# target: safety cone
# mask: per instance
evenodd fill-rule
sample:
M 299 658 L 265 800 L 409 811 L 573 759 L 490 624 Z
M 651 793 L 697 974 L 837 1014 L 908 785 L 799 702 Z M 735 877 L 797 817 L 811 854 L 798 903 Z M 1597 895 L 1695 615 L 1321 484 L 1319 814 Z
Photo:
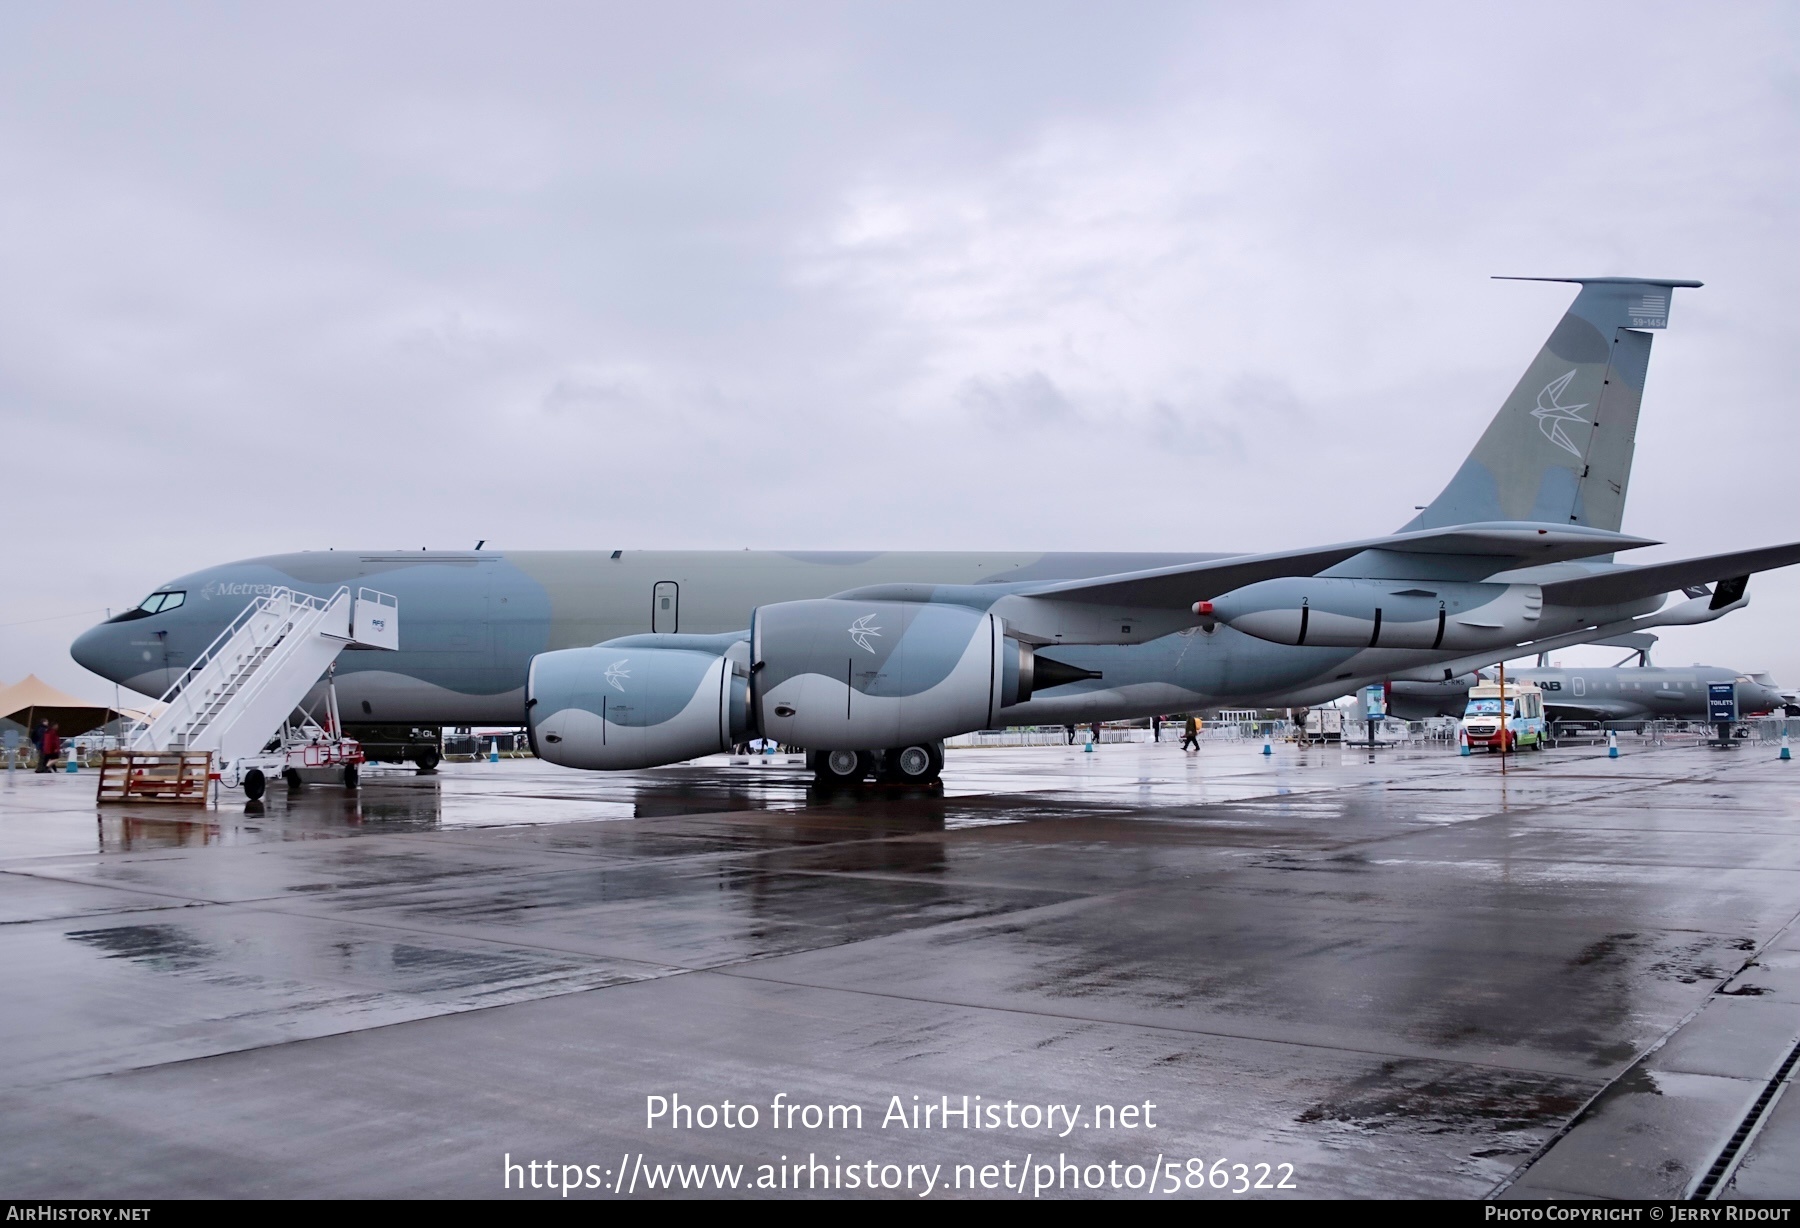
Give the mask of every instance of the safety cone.
M 1268 736 L 1265 736 L 1265 740 L 1261 752 L 1264 756 L 1272 756 L 1272 751 L 1271 741 Z
M 1782 761 L 1791 761 L 1791 753 L 1788 734 L 1784 732 L 1781 738 L 1779 758 Z
M 1618 758 L 1619 754 L 1616 731 L 1608 730 L 1608 757 L 1614 759 Z
M 488 760 L 491 764 L 499 762 L 499 754 L 497 746 L 497 739 L 491 739 Z
M 1460 755 L 1466 757 L 1472 755 L 1471 747 L 1466 730 L 1459 730 L 1458 738 L 1460 750 L 1459 751 Z
M 65 752 L 66 756 L 65 772 L 73 774 L 78 772 L 79 766 L 79 757 L 76 751 L 72 747 Z

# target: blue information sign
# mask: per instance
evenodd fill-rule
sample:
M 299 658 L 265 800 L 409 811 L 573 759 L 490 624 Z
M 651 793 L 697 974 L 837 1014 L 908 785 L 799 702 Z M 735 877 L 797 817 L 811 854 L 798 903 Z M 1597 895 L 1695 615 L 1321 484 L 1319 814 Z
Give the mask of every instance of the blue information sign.
M 1726 723 L 1735 722 L 1738 718 L 1738 709 L 1735 683 L 1729 682 L 1708 683 L 1708 722 L 1713 723 Z

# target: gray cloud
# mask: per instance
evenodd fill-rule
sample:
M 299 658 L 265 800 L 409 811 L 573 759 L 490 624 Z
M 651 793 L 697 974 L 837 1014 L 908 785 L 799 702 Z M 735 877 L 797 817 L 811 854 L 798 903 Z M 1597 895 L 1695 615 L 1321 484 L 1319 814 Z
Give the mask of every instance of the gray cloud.
M 597 546 L 1255 548 L 1393 529 L 1452 473 L 1568 299 L 1565 287 L 1487 282 L 1489 273 L 1630 273 L 1702 277 L 1656 345 L 1626 526 L 1684 553 L 1791 537 L 1799 355 L 1789 340 L 1798 273 L 1796 19 L 1791 7 L 1306 5 L 810 5 L 311 6 L 286 11 L 209 5 L 12 6 L 0 12 L 0 431 L 15 522 L 13 580 L 0 591 L 0 624 L 125 605 L 170 574 L 233 556 L 327 545 Z M 1758 581 L 1751 609 L 1713 627 L 1671 634 L 1666 656 L 1800 672 L 1791 626 L 1800 579 Z M 31 671 L 82 686 L 63 649 L 83 615 L 0 629 L 0 681 Z M 1721 473 L 1731 474 L 1732 516 L 1701 512 Z M 781 457 L 781 495 L 771 495 L 751 452 Z

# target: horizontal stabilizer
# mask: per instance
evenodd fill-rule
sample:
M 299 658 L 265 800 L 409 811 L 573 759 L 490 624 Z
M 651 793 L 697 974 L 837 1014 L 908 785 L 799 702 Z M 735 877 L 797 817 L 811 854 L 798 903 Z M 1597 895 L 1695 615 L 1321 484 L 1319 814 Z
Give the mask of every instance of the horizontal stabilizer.
M 1545 602 L 1573 606 L 1621 604 L 1694 585 L 1727 580 L 1800 563 L 1800 542 L 1782 545 L 1643 566 L 1612 568 L 1592 575 L 1546 583 L 1542 586 Z
M 1029 595 L 1121 606 L 1183 608 L 1255 582 L 1278 578 L 1313 575 L 1370 551 L 1397 554 L 1474 557 L 1492 563 L 1491 573 L 1517 568 L 1592 557 L 1655 544 L 1650 540 L 1580 526 L 1501 522 L 1423 530 L 1305 550 L 1258 555 L 1239 555 L 1158 569 L 1058 582 L 1028 589 Z
M 1611 637 L 1592 641 L 1595 646 L 1621 647 L 1641 652 L 1651 650 L 1659 641 L 1659 637 L 1649 632 L 1631 632 Z

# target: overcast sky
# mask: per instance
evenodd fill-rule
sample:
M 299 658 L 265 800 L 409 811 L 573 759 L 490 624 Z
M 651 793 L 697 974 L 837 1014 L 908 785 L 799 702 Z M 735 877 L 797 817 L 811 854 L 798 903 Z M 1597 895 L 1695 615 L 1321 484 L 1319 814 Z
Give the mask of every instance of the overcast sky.
M 749 4 L 106 5 L 14 2 L 0 8 L 0 424 L 12 548 L 0 594 L 0 683 L 33 672 L 81 694 L 111 695 L 65 654 L 74 634 L 180 572 L 238 557 L 314 547 L 622 547 L 1267 549 L 1389 532 L 1441 489 L 1569 301 L 1571 287 L 1488 281 L 1489 274 L 1691 276 L 1654 348 L 1625 529 L 1667 542 L 1642 560 L 1799 539 L 1800 7 L 1764 4 Z M 1754 581 L 1751 609 L 1708 627 L 1664 632 L 1660 664 L 1703 660 L 1800 680 L 1800 574 Z

